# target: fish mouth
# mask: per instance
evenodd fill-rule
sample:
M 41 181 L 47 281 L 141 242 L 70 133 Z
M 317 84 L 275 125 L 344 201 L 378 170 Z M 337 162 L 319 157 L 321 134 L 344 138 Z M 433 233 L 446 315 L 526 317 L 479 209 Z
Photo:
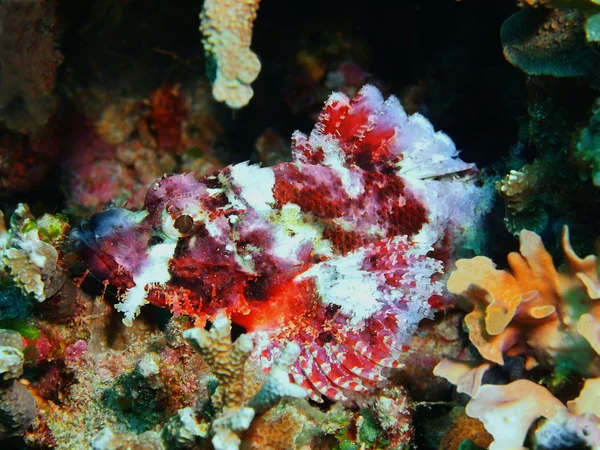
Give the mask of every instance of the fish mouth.
M 146 211 L 133 212 L 122 208 L 110 208 L 82 221 L 72 234 L 78 252 L 88 265 L 88 269 L 94 274 L 119 288 L 130 288 L 134 284 L 132 280 L 133 274 L 138 265 L 142 263 L 146 256 L 149 232 L 143 224 L 143 219 L 148 215 Z

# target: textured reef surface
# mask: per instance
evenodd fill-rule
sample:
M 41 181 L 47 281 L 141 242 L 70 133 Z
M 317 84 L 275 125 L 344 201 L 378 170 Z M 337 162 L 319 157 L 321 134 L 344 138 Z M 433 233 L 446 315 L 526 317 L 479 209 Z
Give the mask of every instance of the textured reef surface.
M 490 450 L 600 449 L 600 4 L 595 0 L 420 1 L 365 4 L 359 1 L 181 0 L 1 0 L 0 5 L 0 449 L 169 449 L 357 450 L 361 449 Z

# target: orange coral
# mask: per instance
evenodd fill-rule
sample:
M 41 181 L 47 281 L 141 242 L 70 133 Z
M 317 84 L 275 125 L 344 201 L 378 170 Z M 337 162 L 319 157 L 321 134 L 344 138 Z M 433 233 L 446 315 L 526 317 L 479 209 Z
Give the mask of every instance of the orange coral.
M 493 440 L 492 436 L 486 431 L 481 421 L 477 419 L 469 417 L 462 411 L 454 420 L 450 429 L 444 435 L 439 446 L 439 450 L 458 450 L 462 442 L 468 439 L 480 447 L 487 448 Z
M 482 363 L 462 361 L 456 361 L 450 358 L 446 358 L 436 365 L 433 371 L 434 375 L 443 377 L 453 384 L 457 386 L 457 392 L 466 394 L 472 397 L 476 397 L 482 385 L 482 380 L 484 375 L 491 366 L 491 364 L 487 362 Z
M 570 246 L 568 230 L 565 226 L 562 242 L 567 266 L 558 271 L 554 266 L 551 257 L 545 249 L 539 236 L 524 229 L 520 235 L 520 253 L 515 252 L 508 255 L 508 261 L 511 271 L 498 270 L 489 258 L 479 256 L 468 260 L 459 260 L 448 281 L 448 291 L 466 297 L 472 310 L 465 319 L 471 341 L 477 348 L 483 357 L 498 364 L 504 364 L 503 355 L 523 354 L 528 358 L 526 367 L 530 368 L 540 362 L 553 365 L 565 360 L 573 363 L 580 372 L 586 374 L 596 374 L 600 372 L 600 363 L 596 354 L 600 348 L 600 302 L 595 302 L 599 297 L 598 258 L 591 255 L 582 259 L 575 254 Z

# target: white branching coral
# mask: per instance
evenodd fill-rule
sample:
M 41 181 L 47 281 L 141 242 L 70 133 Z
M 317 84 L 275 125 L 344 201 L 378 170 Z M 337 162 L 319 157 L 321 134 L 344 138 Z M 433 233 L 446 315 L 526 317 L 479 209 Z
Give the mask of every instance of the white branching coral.
M 255 415 L 263 412 L 275 404 L 284 396 L 303 398 L 307 392 L 290 381 L 288 371 L 297 358 L 300 352 L 298 345 L 294 343 L 288 344 L 272 367 L 267 379 L 259 392 L 246 403 L 244 401 L 244 366 L 254 347 L 251 337 L 244 333 L 233 344 L 230 337 L 231 325 L 229 320 L 223 313 L 215 319 L 209 332 L 198 327 L 184 332 L 184 337 L 202 356 L 205 361 L 211 368 L 219 384 L 211 400 L 218 413 L 211 426 L 212 442 L 216 450 L 238 449 L 241 442 L 240 434 L 248 429 Z
M 220 314 L 213 323 L 210 331 L 198 328 L 191 329 L 184 331 L 184 338 L 198 351 L 212 371 L 219 385 L 211 397 L 211 407 L 215 410 L 215 414 L 206 414 L 193 407 L 182 408 L 170 418 L 160 431 L 151 431 L 138 435 L 127 433 L 116 433 L 109 427 L 104 428 L 91 441 L 92 450 L 114 450 L 126 448 L 142 448 L 150 450 L 205 448 L 210 438 L 215 450 L 237 450 L 241 443 L 241 434 L 250 428 L 253 419 L 275 405 L 284 397 L 304 398 L 307 394 L 305 390 L 291 382 L 288 373 L 300 353 L 299 347 L 292 342 L 281 353 L 274 363 L 260 390 L 245 402 L 244 367 L 254 348 L 252 338 L 247 334 L 243 334 L 233 344 L 230 337 L 231 324 L 226 315 Z M 141 372 L 148 362 L 142 361 L 137 370 Z

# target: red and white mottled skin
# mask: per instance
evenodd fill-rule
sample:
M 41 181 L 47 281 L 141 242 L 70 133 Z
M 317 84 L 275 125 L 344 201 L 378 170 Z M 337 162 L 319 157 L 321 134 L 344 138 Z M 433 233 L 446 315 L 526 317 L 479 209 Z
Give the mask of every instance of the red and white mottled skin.
M 255 335 L 258 355 L 267 368 L 288 341 L 297 341 L 302 351 L 291 372 L 294 381 L 308 389 L 313 399 L 345 400 L 353 392 L 364 392 L 384 381 L 387 369 L 398 366 L 397 360 L 423 318 L 432 317 L 432 306 L 443 294 L 439 274 L 443 272 L 443 261 L 451 254 L 449 246 L 465 229 L 477 227 L 485 194 L 470 181 L 474 166 L 461 161 L 451 140 L 444 133 L 436 133 L 426 118 L 417 114 L 408 117 L 395 97 L 384 100 L 375 87 L 366 85 L 354 99 L 335 93 L 330 96 L 310 137 L 298 132 L 293 135 L 293 161 L 266 168 L 241 163 L 198 179 L 193 173 L 163 177 L 149 189 L 143 211 L 133 212 L 113 208 L 91 218 L 80 230 L 79 237 L 87 246 L 91 268 L 125 291 L 117 308 L 125 314 L 124 322 L 129 325 L 142 305 L 148 302 L 194 318 L 199 327 L 224 310 L 234 322 Z

